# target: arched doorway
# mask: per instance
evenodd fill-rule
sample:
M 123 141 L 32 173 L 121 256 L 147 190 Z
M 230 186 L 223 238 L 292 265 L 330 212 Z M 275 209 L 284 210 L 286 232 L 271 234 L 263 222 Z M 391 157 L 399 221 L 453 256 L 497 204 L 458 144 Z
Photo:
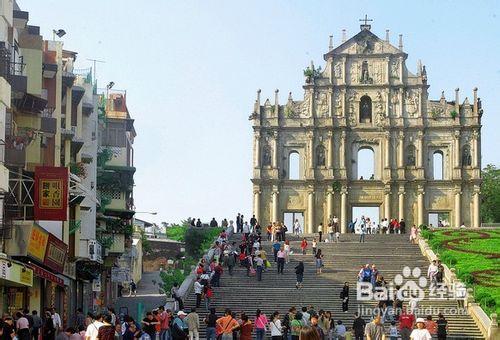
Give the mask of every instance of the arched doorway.
M 375 179 L 375 155 L 374 150 L 370 147 L 362 147 L 358 149 L 357 160 L 357 171 L 356 171 L 358 178 L 355 179 L 362 180 L 371 180 Z

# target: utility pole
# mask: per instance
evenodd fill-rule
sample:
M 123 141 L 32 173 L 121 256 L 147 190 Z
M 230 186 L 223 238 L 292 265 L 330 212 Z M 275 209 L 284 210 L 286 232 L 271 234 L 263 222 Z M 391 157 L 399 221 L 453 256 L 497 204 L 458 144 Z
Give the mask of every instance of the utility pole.
M 97 82 L 96 77 L 96 63 L 107 63 L 103 60 L 99 60 L 90 58 L 87 58 L 88 61 L 92 61 L 93 63 L 93 78 L 95 83 Z

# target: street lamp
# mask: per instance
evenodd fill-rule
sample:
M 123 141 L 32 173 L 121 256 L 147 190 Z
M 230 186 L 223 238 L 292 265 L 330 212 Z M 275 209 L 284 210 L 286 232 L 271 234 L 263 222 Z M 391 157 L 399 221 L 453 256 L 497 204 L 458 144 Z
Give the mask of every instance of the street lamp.
M 55 40 L 55 35 L 56 35 L 60 38 L 66 34 L 66 31 L 62 29 L 58 29 L 58 30 L 53 29 L 53 40 Z

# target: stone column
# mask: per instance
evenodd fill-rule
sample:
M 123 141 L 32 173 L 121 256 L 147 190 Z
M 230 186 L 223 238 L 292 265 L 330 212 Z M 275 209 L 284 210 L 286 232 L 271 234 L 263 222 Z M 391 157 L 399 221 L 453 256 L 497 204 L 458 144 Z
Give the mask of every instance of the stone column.
M 417 155 L 418 153 L 417 160 L 417 168 L 421 168 L 423 165 L 423 157 L 424 153 L 423 146 L 423 134 L 420 130 L 417 134 Z
M 314 191 L 311 187 L 308 192 L 308 203 L 307 214 L 307 225 L 306 227 L 307 233 L 313 233 L 314 231 L 314 211 L 315 207 L 314 202 Z
M 403 117 L 404 103 L 404 92 L 403 88 L 400 88 L 399 91 L 399 117 Z
M 341 190 L 341 208 L 340 221 L 340 225 L 341 233 L 346 233 L 347 229 L 348 218 L 347 209 L 347 202 L 348 196 L 347 198 L 348 193 L 347 188 L 345 185 Z
M 333 139 L 333 133 L 332 131 L 328 131 L 327 135 L 328 141 L 327 140 L 327 145 L 328 151 L 327 149 L 328 154 L 327 159 L 327 166 L 329 169 L 333 168 L 333 144 L 334 146 Z
M 327 222 L 332 215 L 333 217 L 333 196 L 334 196 L 333 192 L 329 190 L 326 194 L 326 200 L 327 206 L 326 217 L 325 215 Z M 327 225 L 326 223 L 325 226 Z
M 386 168 L 390 168 L 390 141 L 391 139 L 390 132 L 386 132 L 388 133 L 385 133 L 385 139 L 384 141 L 385 147 L 384 154 L 385 152 L 384 159 L 384 167 Z
M 272 192 L 272 211 L 271 215 L 272 219 L 272 222 L 278 222 L 279 220 L 279 192 L 276 190 Z
M 314 133 L 311 131 L 310 130 L 307 134 L 308 142 L 308 161 L 307 161 L 309 169 L 312 169 L 314 166 Z
M 403 219 L 404 217 L 404 196 L 405 194 L 404 189 L 403 187 L 399 189 L 398 196 L 398 216 L 399 220 Z
M 390 208 L 391 200 L 391 190 L 390 186 L 389 186 L 385 188 L 384 193 L 384 218 L 390 219 L 391 217 L 391 212 Z
M 345 159 L 345 146 L 346 132 L 342 130 L 341 135 L 340 146 L 339 150 L 340 162 L 340 167 L 341 169 L 345 169 L 346 168 Z
M 472 227 L 477 228 L 481 227 L 480 212 L 480 186 L 478 185 L 474 185 L 473 191 L 473 195 L 472 200 L 473 198 L 473 214 Z
M 274 169 L 278 167 L 278 132 L 276 131 L 275 130 L 272 134 L 272 158 L 272 168 L 274 168 Z
M 258 222 L 262 224 L 261 217 L 260 205 L 261 197 L 261 191 L 259 190 L 254 190 L 253 195 L 254 193 L 253 206 L 253 213 Z
M 420 184 L 417 189 L 417 226 L 419 226 L 424 223 L 424 196 L 425 192 L 424 191 L 424 187 Z
M 260 131 L 255 131 L 254 136 L 254 167 L 259 169 L 260 165 Z
M 458 227 L 462 224 L 461 217 L 461 194 L 462 194 L 460 186 L 456 186 L 454 192 L 455 197 L 454 202 L 454 227 Z
M 400 168 L 404 167 L 404 133 L 401 131 L 398 135 L 398 141 L 399 139 L 398 148 L 398 155 L 397 164 L 398 168 Z
M 454 161 L 453 159 L 454 168 L 459 168 L 460 166 L 460 131 L 458 130 L 457 129 L 454 133 Z M 443 171 L 444 173 L 444 168 Z
M 404 62 L 403 57 L 399 57 L 399 82 L 402 83 L 403 81 L 403 64 Z
M 474 169 L 478 168 L 479 164 L 479 144 L 478 142 L 479 134 L 477 131 L 473 131 L 472 134 L 472 148 L 471 153 L 472 161 L 472 165 Z

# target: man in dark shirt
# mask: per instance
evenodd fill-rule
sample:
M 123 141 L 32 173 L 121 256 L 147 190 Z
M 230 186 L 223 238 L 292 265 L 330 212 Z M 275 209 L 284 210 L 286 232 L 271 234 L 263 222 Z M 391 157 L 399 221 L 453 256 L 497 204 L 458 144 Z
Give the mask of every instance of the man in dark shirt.
M 442 313 L 439 313 L 438 316 L 438 320 L 436 321 L 437 327 L 437 336 L 438 340 L 446 340 L 447 334 L 448 325 L 447 327 L 447 321 L 444 317 Z
M 206 335 L 207 339 L 215 339 L 216 337 L 216 322 L 218 318 L 217 317 L 215 308 L 211 308 L 209 313 L 204 320 L 206 325 Z
M 152 338 L 150 339 L 155 339 L 156 337 L 156 325 L 160 323 L 156 320 L 151 312 L 147 312 L 146 314 L 146 318 L 143 319 L 142 323 L 143 325 L 142 330 L 146 333 Z
M 359 316 L 358 312 L 356 312 L 352 328 L 353 328 L 354 332 L 355 340 L 363 340 L 365 327 L 366 326 L 366 322 Z
M 406 224 L 404 220 L 405 219 L 401 219 L 399 225 L 400 223 L 400 233 L 403 234 L 406 232 Z

